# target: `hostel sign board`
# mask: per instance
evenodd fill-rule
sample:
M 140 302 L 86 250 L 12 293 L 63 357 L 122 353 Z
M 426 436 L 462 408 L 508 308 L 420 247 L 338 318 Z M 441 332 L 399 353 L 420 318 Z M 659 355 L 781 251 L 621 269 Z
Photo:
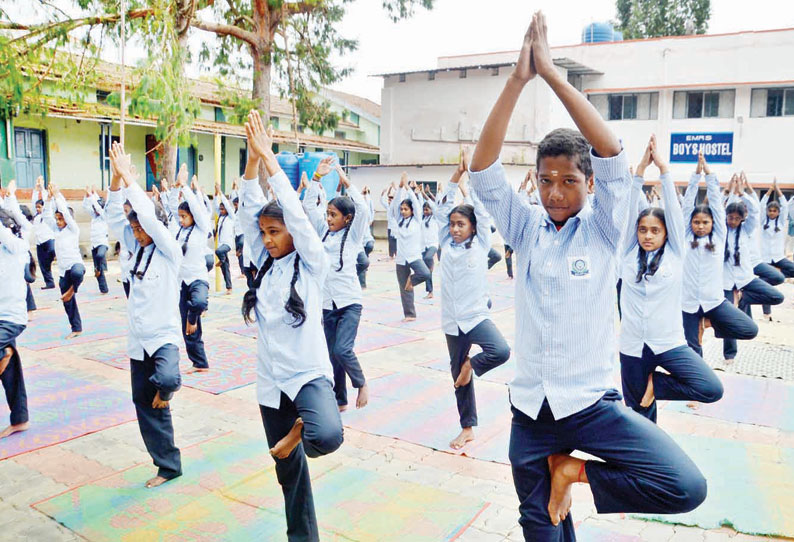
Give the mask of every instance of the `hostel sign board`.
M 733 147 L 733 132 L 719 132 L 717 133 L 671 133 L 670 163 L 697 163 L 698 151 L 702 150 L 708 163 L 732 163 Z

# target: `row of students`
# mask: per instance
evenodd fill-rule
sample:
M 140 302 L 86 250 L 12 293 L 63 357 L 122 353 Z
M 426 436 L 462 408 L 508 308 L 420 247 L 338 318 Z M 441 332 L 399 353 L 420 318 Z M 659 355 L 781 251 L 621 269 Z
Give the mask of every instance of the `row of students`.
M 94 188 L 86 187 L 85 194 L 82 203 L 83 207 L 89 215 L 91 220 L 90 225 L 90 233 L 91 251 L 94 269 L 94 274 L 97 280 L 100 293 L 105 295 L 109 291 L 105 274 L 107 267 L 106 255 L 108 250 L 108 228 L 105 216 L 104 208 L 105 204 L 104 199 L 99 196 Z

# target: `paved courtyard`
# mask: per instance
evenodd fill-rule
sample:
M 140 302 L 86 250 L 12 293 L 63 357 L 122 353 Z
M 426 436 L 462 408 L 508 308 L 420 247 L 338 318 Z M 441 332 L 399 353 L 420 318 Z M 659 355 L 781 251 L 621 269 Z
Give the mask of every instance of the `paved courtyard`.
M 80 540 L 285 540 L 281 497 L 266 446 L 254 390 L 255 342 L 238 311 L 245 284 L 237 278 L 233 295 L 212 294 L 203 328 L 212 371 L 204 376 L 187 375 L 172 404 L 177 443 L 183 453 L 185 476 L 154 490 L 142 490 L 142 482 L 155 471 L 140 436 L 130 398 L 130 378 L 125 351 L 125 304 L 115 260 L 110 269 L 111 296 L 99 297 L 90 266 L 78 298 L 86 333 L 73 343 L 61 340 L 69 331 L 55 292 L 34 289 L 40 307 L 20 341 L 31 412 L 31 430 L 0 442 L 0 540 L 64 541 Z M 450 374 L 444 371 L 446 350 L 437 303 L 418 302 L 419 321 L 403 326 L 392 262 L 386 262 L 380 242 L 372 261 L 358 350 L 372 392 L 369 407 L 344 413 L 345 443 L 335 454 L 310 462 L 319 522 L 325 540 L 451 540 L 484 542 L 522 540 L 507 452 L 510 419 L 506 384 L 512 371 L 512 363 L 475 382 L 481 418 L 476 440 L 459 454 L 445 446 L 459 431 Z M 692 410 L 681 404 L 662 405 L 658 422 L 691 454 L 709 479 L 709 497 L 698 513 L 677 519 L 691 527 L 624 515 L 597 515 L 587 486 L 574 486 L 573 516 L 580 541 L 744 541 L 769 539 L 738 531 L 794 537 L 794 332 L 794 285 L 783 284 L 786 301 L 774 310 L 775 323 L 758 321 L 761 331 L 753 343 L 740 343 L 738 360 L 728 367 L 720 362 L 721 343 L 706 332 L 706 358 L 720 370 L 726 391 L 722 404 Z M 512 289 L 501 262 L 491 271 L 493 319 L 512 344 L 514 333 Z M 417 301 L 425 294 L 420 285 Z

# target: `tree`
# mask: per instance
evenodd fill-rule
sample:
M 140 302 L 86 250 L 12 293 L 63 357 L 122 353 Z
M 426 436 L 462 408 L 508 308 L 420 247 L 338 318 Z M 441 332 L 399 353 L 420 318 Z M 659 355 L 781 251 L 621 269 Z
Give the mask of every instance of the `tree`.
M 616 5 L 618 17 L 618 29 L 622 31 L 625 39 L 634 39 L 695 34 L 704 34 L 708 28 L 708 21 L 710 17 L 710 0 L 616 0 Z

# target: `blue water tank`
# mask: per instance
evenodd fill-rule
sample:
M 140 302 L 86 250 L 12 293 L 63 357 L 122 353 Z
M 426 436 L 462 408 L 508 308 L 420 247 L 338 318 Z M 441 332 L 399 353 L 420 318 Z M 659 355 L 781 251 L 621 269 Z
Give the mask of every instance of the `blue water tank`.
M 621 32 L 615 30 L 611 24 L 607 22 L 594 22 L 586 26 L 582 32 L 582 43 L 596 43 L 603 42 L 622 41 L 623 37 Z
M 315 172 L 320 162 L 326 157 L 331 156 L 335 158 L 336 163 L 338 163 L 338 155 L 334 152 L 325 151 L 327 152 L 305 152 L 299 159 L 299 176 L 305 172 L 308 178 L 311 179 Z M 336 171 L 332 171 L 331 173 L 322 178 L 321 182 L 326 192 L 327 199 L 329 200 L 336 196 L 336 191 L 339 181 L 339 176 Z
M 299 156 L 292 152 L 282 151 L 276 155 L 277 161 L 289 180 L 293 187 L 297 189 L 300 181 Z

